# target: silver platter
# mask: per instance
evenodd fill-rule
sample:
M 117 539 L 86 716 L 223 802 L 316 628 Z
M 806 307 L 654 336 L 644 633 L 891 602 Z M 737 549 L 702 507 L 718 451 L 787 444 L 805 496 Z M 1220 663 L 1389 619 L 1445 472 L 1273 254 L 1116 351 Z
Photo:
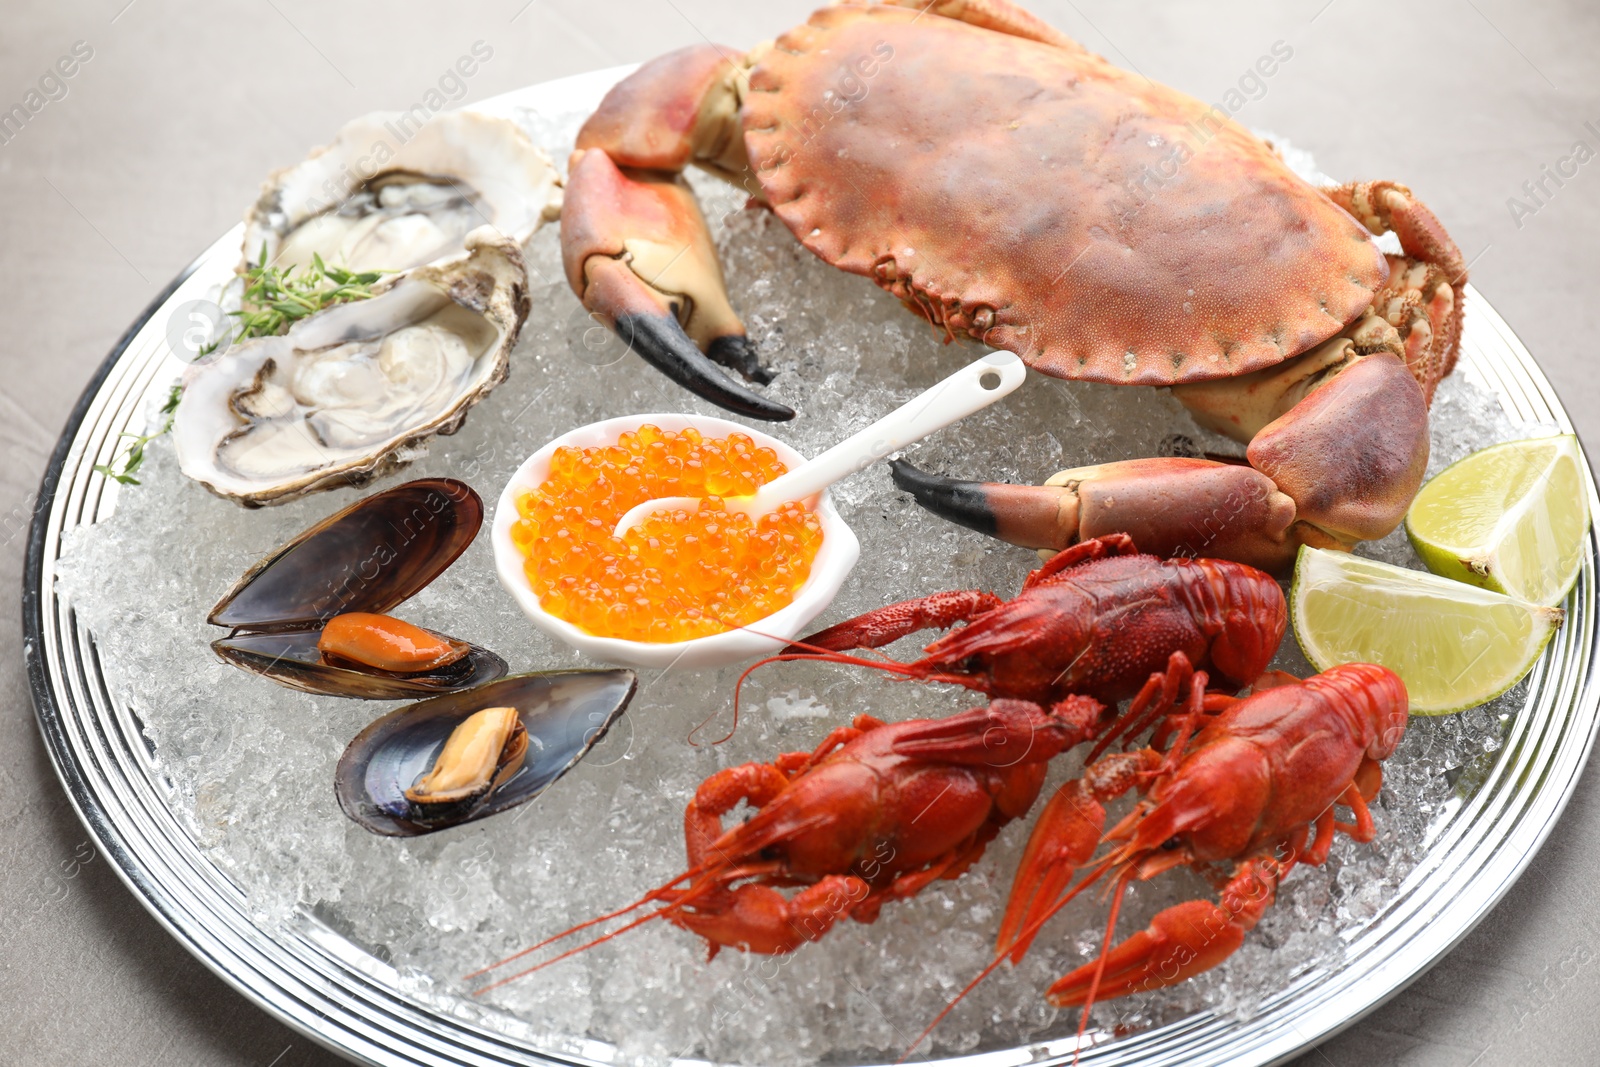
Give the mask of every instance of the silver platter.
M 57 771 L 80 816 L 131 890 L 186 949 L 251 1000 L 309 1037 L 356 1060 L 376 1064 L 599 1064 L 613 1058 L 609 1046 L 577 1038 L 572 1056 L 556 1057 L 432 1010 L 403 994 L 393 970 L 313 919 L 269 927 L 253 922 L 244 894 L 195 845 L 164 798 L 158 762 L 135 716 L 110 698 L 91 637 L 54 590 L 53 569 L 66 533 L 111 515 L 118 487 L 91 469 L 113 455 L 118 433 L 135 427 L 169 357 L 167 322 L 180 303 L 201 297 L 238 262 L 239 229 L 219 240 L 162 294 L 120 340 L 80 398 L 54 450 L 33 520 L 24 580 L 25 651 L 37 716 Z M 1343 966 L 1296 980 L 1244 1022 L 1203 1012 L 1084 1051 L 1082 1065 L 1261 1065 L 1282 1062 L 1342 1029 L 1392 996 L 1441 958 L 1487 914 L 1528 864 L 1568 802 L 1600 724 L 1600 693 L 1595 674 L 1597 545 L 1591 532 L 1587 562 L 1566 606 L 1567 619 L 1537 664 L 1492 770 L 1436 832 L 1429 851 L 1385 908 L 1350 940 Z M 1572 430 L 1572 424 L 1531 355 L 1487 302 L 1470 289 L 1461 363 L 1498 397 L 1510 419 Z M 483 110 L 561 112 L 591 107 L 625 70 L 619 68 L 532 87 L 482 104 Z M 1064 1062 L 1071 1058 L 1071 1041 L 996 1051 L 944 1061 L 969 1067 Z M 1592 514 L 1600 511 L 1591 476 L 1586 484 Z

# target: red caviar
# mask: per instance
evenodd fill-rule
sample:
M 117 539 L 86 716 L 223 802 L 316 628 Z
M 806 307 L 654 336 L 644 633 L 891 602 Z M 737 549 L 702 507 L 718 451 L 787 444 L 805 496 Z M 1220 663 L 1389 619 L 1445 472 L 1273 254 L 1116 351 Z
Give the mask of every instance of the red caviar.
M 658 643 L 683 641 L 753 624 L 788 605 L 807 578 L 823 537 L 818 517 L 797 501 L 757 520 L 724 510 L 721 497 L 748 495 L 788 469 L 773 451 L 741 433 L 710 439 L 691 427 L 679 433 L 648 424 L 622 434 L 614 446 L 555 449 L 546 481 L 518 497 L 519 520 L 512 526 L 512 539 L 525 558 L 524 571 L 544 610 L 595 635 Z M 611 535 L 617 521 L 632 507 L 649 499 L 672 496 L 702 497 L 698 512 L 656 513 L 620 538 Z

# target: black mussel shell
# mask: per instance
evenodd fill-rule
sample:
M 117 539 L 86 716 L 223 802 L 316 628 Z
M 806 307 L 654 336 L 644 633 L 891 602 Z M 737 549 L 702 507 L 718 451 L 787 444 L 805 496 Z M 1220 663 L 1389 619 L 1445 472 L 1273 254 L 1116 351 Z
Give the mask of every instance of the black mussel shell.
M 513 675 L 472 689 L 451 693 L 397 709 L 370 724 L 348 745 L 337 766 L 334 789 L 341 808 L 354 821 L 374 833 L 387 836 L 416 836 L 497 814 L 534 798 L 581 760 L 623 712 L 637 688 L 633 671 L 613 669 L 560 671 Z M 403 792 L 429 771 L 455 726 L 480 709 L 505 706 L 517 708 L 529 741 L 520 770 L 471 806 L 423 812 Z
M 508 664 L 496 654 L 473 644 L 466 656 L 446 666 L 423 672 L 392 672 L 353 663 L 342 665 L 329 661 L 318 648 L 319 629 L 256 633 L 238 633 L 211 643 L 214 651 L 226 661 L 291 688 L 314 694 L 365 699 L 403 699 L 463 690 L 505 676 Z
M 319 625 L 334 615 L 354 611 L 386 613 L 427 586 L 471 544 L 483 522 L 484 505 L 470 485 L 451 478 L 415 480 L 360 500 L 310 528 L 252 567 L 212 610 L 207 620 L 215 625 L 259 631 Z

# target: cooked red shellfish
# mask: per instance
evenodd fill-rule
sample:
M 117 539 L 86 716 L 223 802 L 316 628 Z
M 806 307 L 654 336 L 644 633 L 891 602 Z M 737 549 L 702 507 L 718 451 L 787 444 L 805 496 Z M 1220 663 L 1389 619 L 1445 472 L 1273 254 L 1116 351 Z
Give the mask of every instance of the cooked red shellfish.
M 1133 532 L 1150 551 L 1221 557 L 1284 573 L 1301 544 L 1344 548 L 1393 531 L 1419 487 L 1428 460 L 1428 401 L 1456 359 L 1467 263 L 1439 221 L 1403 184 L 1380 180 L 1318 189 L 1295 174 L 1270 146 L 1213 106 L 1114 66 L 1007 0 L 853 0 L 824 7 L 774 41 L 743 54 L 702 44 L 653 59 L 614 87 L 577 135 L 562 221 L 562 251 L 569 285 L 635 351 L 695 394 L 754 418 L 790 419 L 793 410 L 725 375 L 728 366 L 759 386 L 770 381 L 725 291 L 709 229 L 680 173 L 692 164 L 737 184 L 771 211 L 820 259 L 880 285 L 945 335 L 1016 352 L 1035 370 L 1061 378 L 1170 388 L 1201 424 L 1247 445 L 1247 464 L 1156 458 L 1073 469 L 1036 488 L 950 482 L 902 466 L 897 480 L 933 511 L 1017 543 L 1054 550 L 1113 531 Z M 1402 251 L 1385 256 L 1372 237 L 1394 233 Z

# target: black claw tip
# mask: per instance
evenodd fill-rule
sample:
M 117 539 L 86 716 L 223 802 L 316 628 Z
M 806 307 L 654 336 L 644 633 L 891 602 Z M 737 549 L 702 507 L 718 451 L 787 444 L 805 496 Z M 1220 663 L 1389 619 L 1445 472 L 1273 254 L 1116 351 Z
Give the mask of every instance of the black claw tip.
M 755 347 L 746 335 L 726 335 L 714 339 L 709 346 L 707 354 L 711 360 L 738 372 L 747 380 L 763 386 L 771 383 L 775 374 L 758 360 Z
M 725 409 L 756 419 L 767 421 L 786 421 L 794 418 L 795 412 L 786 406 L 759 395 L 732 380 L 698 349 L 675 318 L 669 315 L 639 313 L 619 316 L 614 326 L 620 339 L 669 378 L 697 395 Z
M 897 488 L 909 493 L 926 509 L 953 522 L 991 536 L 997 535 L 997 518 L 990 505 L 982 483 L 950 479 L 925 472 L 905 460 L 890 460 L 892 478 Z

